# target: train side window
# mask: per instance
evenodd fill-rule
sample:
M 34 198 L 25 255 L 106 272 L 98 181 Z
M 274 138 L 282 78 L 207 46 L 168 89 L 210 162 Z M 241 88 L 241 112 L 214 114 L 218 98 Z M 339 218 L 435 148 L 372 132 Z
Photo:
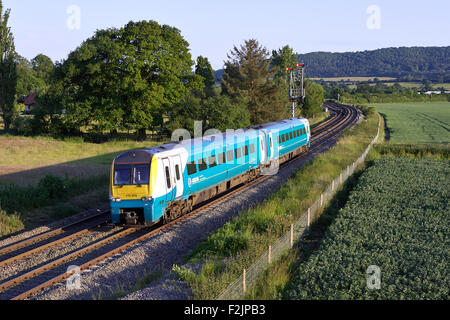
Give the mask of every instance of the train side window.
M 284 143 L 285 141 L 285 137 L 284 133 L 281 137 L 281 142 Z
M 241 148 L 237 148 L 236 150 L 235 148 L 235 158 L 238 159 L 242 157 L 242 152 Z
M 255 153 L 255 145 L 254 144 L 250 144 L 250 153 L 253 153 L 251 154 Z
M 178 164 L 175 166 L 176 177 L 178 181 L 181 179 L 180 172 L 180 168 Z
M 244 148 L 244 155 L 247 156 L 249 155 L 249 148 L 250 147 L 246 146 Z
M 165 167 L 166 180 L 167 188 L 170 189 L 171 187 L 171 183 L 170 174 L 169 167 Z
M 295 139 L 296 138 L 298 137 L 298 134 L 296 133 L 298 133 L 296 129 L 293 133 Z
M 225 153 L 220 153 L 218 156 L 218 164 L 221 165 L 225 163 L 226 162 L 226 158 L 224 157 L 226 157 Z
M 203 171 L 207 169 L 207 164 L 206 159 L 202 159 L 198 161 L 199 171 Z
M 293 138 L 293 133 L 291 131 L 289 135 L 290 135 L 290 140 L 294 139 Z
M 216 156 L 211 156 L 209 159 L 209 167 L 212 168 L 217 166 L 217 163 Z
M 230 162 L 234 160 L 234 154 L 233 150 L 229 150 L 228 152 L 227 150 L 227 161 Z
M 188 175 L 192 175 L 198 172 L 197 171 L 196 163 L 194 161 L 192 162 L 187 164 Z
M 307 134 L 306 133 L 306 129 L 304 127 L 303 129 L 303 135 Z

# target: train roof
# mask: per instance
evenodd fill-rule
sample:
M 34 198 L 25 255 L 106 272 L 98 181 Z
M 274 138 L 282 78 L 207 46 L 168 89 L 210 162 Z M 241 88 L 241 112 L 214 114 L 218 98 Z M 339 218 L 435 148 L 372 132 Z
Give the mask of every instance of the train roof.
M 180 141 L 181 142 L 170 142 L 159 146 L 141 149 L 152 155 L 180 148 L 184 148 L 193 152 L 200 151 L 207 151 L 214 148 L 217 144 L 221 145 L 226 144 L 232 145 L 236 142 L 240 143 L 245 141 L 245 139 L 252 138 L 256 138 L 259 130 L 284 130 L 296 125 L 307 124 L 308 120 L 304 118 L 292 118 L 260 125 L 253 126 L 243 129 L 237 129 L 231 132 L 219 133 L 192 139 Z

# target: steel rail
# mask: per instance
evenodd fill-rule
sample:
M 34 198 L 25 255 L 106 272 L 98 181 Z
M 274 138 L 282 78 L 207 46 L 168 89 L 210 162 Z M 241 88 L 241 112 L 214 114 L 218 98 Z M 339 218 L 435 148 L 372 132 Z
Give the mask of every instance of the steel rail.
M 85 248 L 78 250 L 60 258 L 42 266 L 32 270 L 24 274 L 10 280 L 0 284 L 0 293 L 23 282 L 39 275 L 60 265 L 73 259 L 77 257 L 85 254 L 103 246 L 113 241 L 128 235 L 137 231 L 137 229 L 131 228 L 127 228 L 107 238 L 93 244 Z
M 106 210 L 99 213 L 95 215 L 87 217 L 83 219 L 67 225 L 35 236 L 15 243 L 11 245 L 4 247 L 0 249 L 0 256 L 17 250 L 31 245 L 47 239 L 63 233 L 69 229 L 86 222 L 102 216 L 108 214 L 110 210 Z

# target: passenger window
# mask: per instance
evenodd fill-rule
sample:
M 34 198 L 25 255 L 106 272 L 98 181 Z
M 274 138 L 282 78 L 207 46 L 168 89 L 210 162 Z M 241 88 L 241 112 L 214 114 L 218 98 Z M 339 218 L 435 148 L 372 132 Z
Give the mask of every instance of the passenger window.
M 255 146 L 256 145 L 252 144 L 250 146 L 250 153 L 254 153 L 255 151 Z
M 249 148 L 250 147 L 246 146 L 244 148 L 244 155 L 247 156 L 249 155 Z
M 290 135 L 290 140 L 294 139 L 293 138 L 293 133 L 291 131 L 289 135 Z
M 170 174 L 169 167 L 165 167 L 166 178 L 167 188 L 170 189 L 171 187 Z
M 227 150 L 227 161 L 230 162 L 234 160 L 234 155 L 233 150 L 229 150 L 228 152 Z
M 225 153 L 222 153 L 218 155 L 218 164 L 221 165 L 225 163 L 226 162 Z
M 242 152 L 241 148 L 237 148 L 236 150 L 235 148 L 235 158 L 238 159 L 242 157 Z
M 212 168 L 217 166 L 217 163 L 216 156 L 211 156 L 209 159 L 209 167 Z
M 176 165 L 175 168 L 176 176 L 177 180 L 180 180 L 181 178 L 180 174 L 180 170 L 179 165 Z
M 192 175 L 198 172 L 197 171 L 196 163 L 194 161 L 192 162 L 187 164 L 188 175 Z
M 282 137 L 282 141 L 284 144 L 285 140 L 285 135 L 283 133 Z
M 199 171 L 203 171 L 207 169 L 207 164 L 206 159 L 202 159 L 198 161 Z

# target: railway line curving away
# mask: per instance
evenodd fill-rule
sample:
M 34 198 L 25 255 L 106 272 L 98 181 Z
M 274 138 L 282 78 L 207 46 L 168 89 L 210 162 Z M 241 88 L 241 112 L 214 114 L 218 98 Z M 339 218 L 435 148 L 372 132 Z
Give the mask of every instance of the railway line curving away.
M 281 187 L 297 169 L 334 145 L 342 131 L 358 122 L 360 118 L 360 111 L 352 107 L 327 103 L 332 115 L 324 122 L 312 128 L 312 139 L 310 152 L 301 154 L 281 165 L 278 175 L 260 177 L 247 184 L 237 186 L 224 195 L 213 199 L 197 207 L 190 213 L 165 225 L 156 225 L 150 228 L 137 229 L 109 224 L 109 212 L 105 211 L 29 238 L 5 245 L 0 248 L 0 299 L 89 299 L 110 296 L 112 292 L 134 285 L 144 274 L 163 273 L 192 251 L 203 239 L 244 210 L 264 200 Z M 68 290 L 64 281 L 73 274 L 65 272 L 70 265 L 78 266 L 81 273 L 81 289 Z M 152 291 L 152 296 L 147 298 L 161 299 L 186 298 L 179 290 L 169 290 L 161 286 Z

